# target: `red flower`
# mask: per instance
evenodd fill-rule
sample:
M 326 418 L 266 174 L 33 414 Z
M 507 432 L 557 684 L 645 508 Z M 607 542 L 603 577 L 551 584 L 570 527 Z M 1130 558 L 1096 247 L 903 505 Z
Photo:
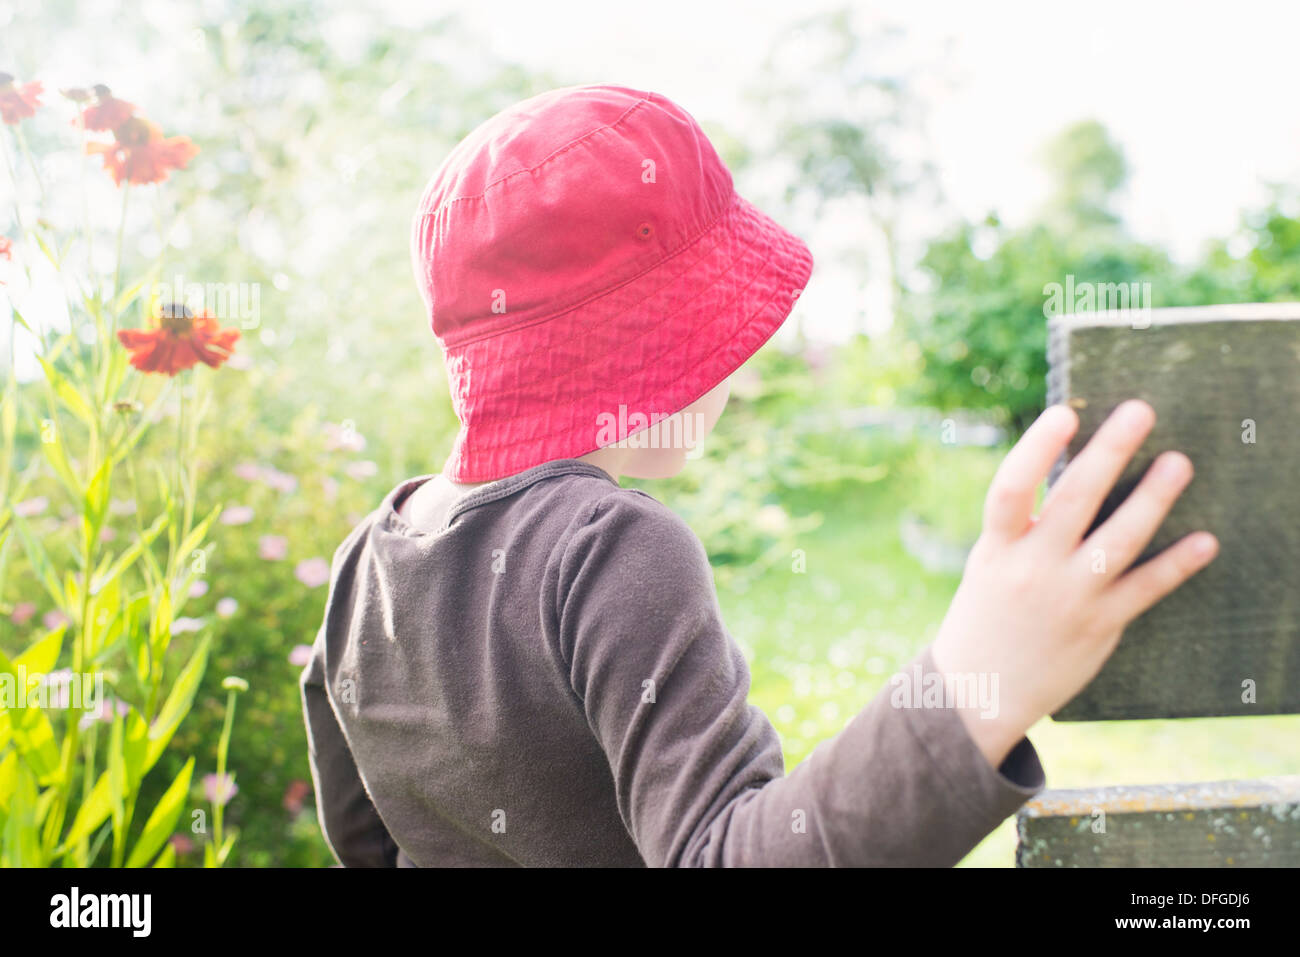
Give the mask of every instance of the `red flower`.
M 216 369 L 232 354 L 234 344 L 241 334 L 237 329 L 221 329 L 216 319 L 204 312 L 196 315 L 182 305 L 165 308 L 156 328 L 121 330 L 117 333 L 120 343 L 131 352 L 130 363 L 142 372 L 156 372 L 172 376 L 201 362 Z
M 147 184 L 165 181 L 168 170 L 184 168 L 190 159 L 198 153 L 198 148 L 186 137 L 164 137 L 158 126 L 142 118 L 131 116 L 115 129 L 113 143 L 93 143 L 86 145 L 87 153 L 103 153 L 105 167 L 113 176 L 119 186 L 125 179 L 134 184 Z
M 126 122 L 133 114 L 135 110 L 134 104 L 114 97 L 108 87 L 101 84 L 94 87 L 96 102 L 84 110 L 82 116 L 86 131 L 102 131 L 115 130 Z
M 287 787 L 282 802 L 285 809 L 292 815 L 298 814 L 302 809 L 306 798 L 311 792 L 311 787 L 306 781 L 299 779 L 293 779 Z
M 8 260 L 12 260 L 12 240 L 6 236 L 0 236 L 0 258 Z
M 23 119 L 34 115 L 36 109 L 41 105 L 39 99 L 43 92 L 43 85 L 37 81 L 27 83 L 20 86 L 15 84 L 12 75 L 0 72 L 0 120 L 9 125 L 15 125 Z

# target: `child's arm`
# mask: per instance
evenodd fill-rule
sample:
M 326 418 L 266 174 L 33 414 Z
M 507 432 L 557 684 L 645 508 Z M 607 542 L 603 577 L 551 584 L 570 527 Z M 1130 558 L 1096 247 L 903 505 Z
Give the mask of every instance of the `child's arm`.
M 984 533 L 938 639 L 914 660 L 923 672 L 996 673 L 1000 679 L 999 720 L 981 720 L 978 708 L 895 707 L 888 686 L 835 737 L 823 743 L 787 777 L 777 734 L 762 712 L 746 703 L 750 678 L 742 655 L 720 621 L 708 561 L 697 538 L 667 509 L 636 493 L 616 492 L 600 500 L 564 543 L 557 584 L 561 655 L 610 765 L 620 811 L 644 859 L 653 866 L 766 865 L 951 865 L 1044 784 L 1036 752 L 1023 734 L 1036 720 L 1070 698 L 1101 666 L 1123 624 L 1205 564 L 1185 541 L 1128 576 L 1097 582 L 1069 537 L 1080 534 L 1151 424 L 1108 425 L 1056 488 L 1040 521 L 1030 519 L 1034 490 L 1074 431 L 1074 413 L 1056 408 L 1043 417 L 1010 454 L 993 486 Z M 1116 571 L 1134 560 L 1182 486 L 1164 486 L 1150 478 L 1097 534 Z
M 322 832 L 334 855 L 344 867 L 396 867 L 398 849 L 375 809 L 360 778 L 353 757 L 336 719 L 325 688 L 326 674 L 323 640 L 318 635 L 311 658 L 299 681 L 308 736 L 309 760 Z

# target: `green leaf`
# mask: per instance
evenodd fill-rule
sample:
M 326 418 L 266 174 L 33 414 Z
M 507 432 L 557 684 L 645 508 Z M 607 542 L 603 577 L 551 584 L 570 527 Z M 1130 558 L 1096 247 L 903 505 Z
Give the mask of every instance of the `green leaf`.
M 11 798 L 9 810 L 0 844 L 0 866 L 13 867 L 23 867 L 40 866 L 38 841 L 36 813 L 38 797 L 36 783 L 25 767 L 18 767 L 16 786 Z
M 23 665 L 29 673 L 49 674 L 53 670 L 58 658 L 67 626 L 63 623 L 35 642 L 13 660 L 13 666 Z
M 56 270 L 61 269 L 61 259 L 57 251 L 51 247 L 39 230 L 32 230 L 31 235 L 36 241 L 41 250 Z
M 26 764 L 36 775 L 42 785 L 59 782 L 62 773 L 58 742 L 49 719 L 38 705 L 27 706 L 27 689 L 20 680 L 14 664 L 0 653 L 0 675 L 7 676 L 13 685 L 15 699 L 19 706 L 0 711 L 0 737 L 9 736 L 15 748 Z
M 58 608 L 70 607 L 54 569 L 42 545 L 29 534 L 26 520 L 14 515 L 12 526 L 18 533 L 32 570 L 45 587 Z
M 158 851 L 170 835 L 183 808 L 183 804 L 188 794 L 194 765 L 194 757 L 191 756 L 163 795 L 146 823 L 141 835 L 126 862 L 128 868 L 144 866 Z
M 95 415 L 91 406 L 75 386 L 43 357 L 38 354 L 37 358 L 44 368 L 48 382 L 61 403 L 75 416 L 88 427 L 94 427 Z
M 91 661 L 95 660 L 103 649 L 113 643 L 120 634 L 123 625 L 121 603 L 121 591 L 118 579 L 114 579 L 91 597 L 87 607 L 89 637 L 86 652 Z
M 219 867 L 223 866 L 228 858 L 236 839 L 236 835 L 232 833 L 224 840 L 222 845 L 216 856 L 216 866 Z
M 91 527 L 90 542 L 96 541 L 108 510 L 112 465 L 112 457 L 105 456 L 87 486 L 84 502 L 85 506 L 85 516 Z
M 62 428 L 54 421 L 53 441 L 45 441 L 44 434 L 40 443 L 43 453 L 53 468 L 57 476 L 75 500 L 80 500 L 83 494 L 81 486 L 72 469 L 66 454 L 62 437 Z
M 140 293 L 148 285 L 152 285 L 158 273 L 158 269 L 154 269 L 126 288 L 115 298 L 113 305 L 113 315 L 120 315 L 123 311 Z
M 139 419 L 134 428 L 125 439 L 113 449 L 112 457 L 115 461 L 121 461 L 138 443 L 153 423 L 153 417 L 170 393 L 170 389 L 162 389 L 151 405 L 141 413 Z
M 177 551 L 178 561 L 185 561 L 187 556 L 201 543 L 208 529 L 222 511 L 222 505 L 218 505 L 202 520 L 192 529 L 190 533 L 182 542 Z
M 143 551 L 156 539 L 166 525 L 166 515 L 158 517 L 152 525 L 133 543 L 119 555 L 102 575 L 97 576 L 93 579 L 92 595 L 108 584 L 116 579 L 138 559 Z
M 148 593 L 143 593 L 127 603 L 125 628 L 128 647 L 138 680 L 142 686 L 149 681 L 150 663 L 145 629 L 143 622 L 148 613 Z
M 92 833 L 110 815 L 112 808 L 110 793 L 109 772 L 104 770 L 100 775 L 90 793 L 79 809 L 67 836 L 56 853 L 61 855 Z
M 6 449 L 11 448 L 17 430 L 17 418 L 18 396 L 16 391 L 5 396 L 4 403 L 0 410 L 0 437 L 2 437 Z
M 206 666 L 210 643 L 210 635 L 204 635 L 193 655 L 177 679 L 149 733 L 149 748 L 144 764 L 145 771 L 152 767 L 170 740 L 178 726 L 189 711 Z
M 174 868 L 176 857 L 175 846 L 171 844 L 167 844 L 152 866 L 155 868 Z
M 0 763 L 0 813 L 8 814 L 12 797 L 17 787 L 18 779 L 18 755 L 11 749 Z
M 151 622 L 150 629 L 150 646 L 153 662 L 160 663 L 170 642 L 173 613 L 169 587 L 164 586 L 161 590 Z
M 113 825 L 115 849 L 120 841 L 125 842 L 125 801 L 127 786 L 127 778 L 124 753 L 124 721 L 120 715 L 115 715 L 111 729 L 108 762 L 108 795 Z M 115 852 L 114 860 L 119 860 Z
M 139 712 L 132 710 L 127 718 L 128 724 L 126 731 L 123 757 L 126 771 L 128 790 L 134 792 L 151 766 L 145 767 L 149 742 L 148 734 L 149 728 L 143 716 Z
M 22 315 L 18 308 L 11 303 L 11 313 L 16 321 L 30 334 L 34 337 L 40 339 L 39 335 L 25 319 Z

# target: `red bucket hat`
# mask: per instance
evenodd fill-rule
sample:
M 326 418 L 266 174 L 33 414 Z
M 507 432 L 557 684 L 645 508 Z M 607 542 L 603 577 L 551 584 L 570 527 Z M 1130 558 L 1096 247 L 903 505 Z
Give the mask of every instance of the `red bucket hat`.
M 520 102 L 482 124 L 453 150 L 425 189 L 412 225 L 411 250 L 418 285 L 445 358 L 454 409 L 461 424 L 445 473 L 453 482 L 488 482 L 551 460 L 585 455 L 610 441 L 603 424 L 616 420 L 622 441 L 636 412 L 651 422 L 684 409 L 740 367 L 781 325 L 810 276 L 813 258 L 805 244 L 735 193 L 730 173 L 691 115 L 660 95 L 616 86 L 592 85 L 558 89 Z

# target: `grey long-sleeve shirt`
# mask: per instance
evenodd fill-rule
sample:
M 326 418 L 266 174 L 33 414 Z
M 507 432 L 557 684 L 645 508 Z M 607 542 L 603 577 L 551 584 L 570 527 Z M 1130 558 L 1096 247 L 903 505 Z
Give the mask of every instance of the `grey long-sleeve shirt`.
M 762 711 L 747 703 L 749 672 L 741 652 L 721 621 L 706 553 L 686 523 L 648 494 L 619 487 L 605 472 L 577 460 L 563 460 L 487 485 L 451 503 L 438 527 L 414 527 L 396 508 L 427 476 L 401 483 L 335 552 L 326 614 L 301 684 L 320 822 L 334 854 L 345 866 L 488 866 L 952 865 L 1045 783 L 1032 743 L 1023 738 L 998 770 L 988 764 L 951 708 L 893 708 L 888 687 L 786 777 L 778 735 Z M 934 669 L 928 647 L 916 659 L 926 674 Z

